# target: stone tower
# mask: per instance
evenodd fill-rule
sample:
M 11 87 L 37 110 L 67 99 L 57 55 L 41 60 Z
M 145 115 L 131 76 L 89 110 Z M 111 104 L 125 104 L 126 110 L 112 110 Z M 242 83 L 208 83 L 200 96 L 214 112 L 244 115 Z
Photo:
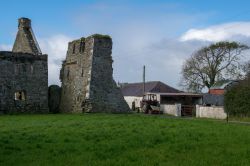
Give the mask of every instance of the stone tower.
M 62 92 L 60 108 L 61 112 L 128 112 L 130 111 L 128 106 L 124 99 L 122 94 L 120 90 L 113 79 L 113 70 L 112 65 L 113 61 L 111 56 L 112 50 L 112 39 L 108 36 L 100 35 L 96 34 L 86 38 L 82 38 L 78 40 L 73 41 L 69 43 L 66 59 L 63 63 L 62 66 L 60 77 L 62 84 Z
M 31 21 L 27 18 L 20 18 L 19 21 L 18 31 L 12 53 L 9 51 L 0 51 L 0 113 L 23 112 L 39 112 L 41 113 L 48 112 L 48 70 L 47 55 L 41 53 L 37 42 L 31 28 Z
M 41 55 L 42 53 L 34 35 L 33 31 L 31 27 L 31 20 L 27 18 L 21 18 L 17 21 L 19 21 L 18 27 L 18 31 L 15 42 L 13 48 L 12 52 L 19 52 L 28 53 L 36 55 Z

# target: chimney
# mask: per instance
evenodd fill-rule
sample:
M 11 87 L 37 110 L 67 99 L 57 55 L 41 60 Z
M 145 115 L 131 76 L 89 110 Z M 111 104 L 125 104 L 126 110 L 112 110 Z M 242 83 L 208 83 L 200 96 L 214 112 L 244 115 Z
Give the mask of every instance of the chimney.
M 32 29 L 31 24 L 31 20 L 28 18 L 19 18 L 18 21 L 18 31 L 16 37 L 16 38 L 12 51 L 15 52 L 27 53 L 35 55 L 41 55 L 42 53 L 39 46 Z
M 19 18 L 18 20 L 19 24 L 18 25 L 18 29 L 19 29 L 28 28 L 26 29 L 31 28 L 31 20 L 28 18 Z

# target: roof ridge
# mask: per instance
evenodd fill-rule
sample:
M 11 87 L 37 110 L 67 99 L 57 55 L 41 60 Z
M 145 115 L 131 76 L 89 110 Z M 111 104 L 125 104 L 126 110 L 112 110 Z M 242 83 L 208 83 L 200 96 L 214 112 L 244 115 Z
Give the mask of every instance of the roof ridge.
M 144 82 L 134 82 L 132 83 L 123 83 L 126 84 L 142 84 Z M 157 83 L 162 81 L 147 81 L 144 83 Z M 123 84 L 122 82 L 121 84 Z
M 181 91 L 166 84 L 160 81 L 149 81 L 145 83 L 145 88 L 146 92 L 150 92 L 167 93 L 165 92 L 174 93 L 180 93 Z M 123 85 L 125 86 L 122 86 L 122 91 L 125 96 L 142 96 L 143 94 L 143 82 L 140 82 L 136 83 L 128 83 Z

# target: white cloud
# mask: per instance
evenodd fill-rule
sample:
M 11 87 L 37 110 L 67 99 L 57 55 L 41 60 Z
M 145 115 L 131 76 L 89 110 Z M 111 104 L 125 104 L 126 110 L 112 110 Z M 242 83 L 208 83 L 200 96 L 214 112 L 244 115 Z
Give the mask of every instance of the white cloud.
M 11 51 L 12 49 L 12 45 L 10 45 L 0 44 L 0 51 Z
M 225 40 L 236 39 L 234 38 L 238 39 L 242 37 L 250 37 L 250 30 L 249 32 L 250 26 L 250 22 L 231 22 L 233 23 L 228 23 L 217 25 L 212 26 L 202 29 L 192 29 L 188 30 L 185 34 L 180 37 L 180 40 L 183 41 L 195 40 L 206 41 L 215 42 Z
M 43 53 L 48 54 L 48 73 L 49 85 L 54 84 L 60 85 L 59 77 L 61 65 L 63 60 L 66 58 L 66 54 L 68 45 L 68 42 L 72 40 L 70 37 L 63 35 L 57 35 L 50 37 L 46 38 L 42 38 L 38 39 L 39 44 Z

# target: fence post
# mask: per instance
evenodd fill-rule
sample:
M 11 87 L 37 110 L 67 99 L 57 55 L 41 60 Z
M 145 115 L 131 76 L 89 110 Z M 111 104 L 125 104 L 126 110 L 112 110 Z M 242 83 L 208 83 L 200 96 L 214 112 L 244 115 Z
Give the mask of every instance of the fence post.
M 175 104 L 176 108 L 176 116 L 181 116 L 181 104 Z
M 226 119 L 228 124 L 229 120 L 229 112 L 227 110 L 227 118 Z
M 196 106 L 196 117 L 200 117 L 200 111 L 198 103 Z

